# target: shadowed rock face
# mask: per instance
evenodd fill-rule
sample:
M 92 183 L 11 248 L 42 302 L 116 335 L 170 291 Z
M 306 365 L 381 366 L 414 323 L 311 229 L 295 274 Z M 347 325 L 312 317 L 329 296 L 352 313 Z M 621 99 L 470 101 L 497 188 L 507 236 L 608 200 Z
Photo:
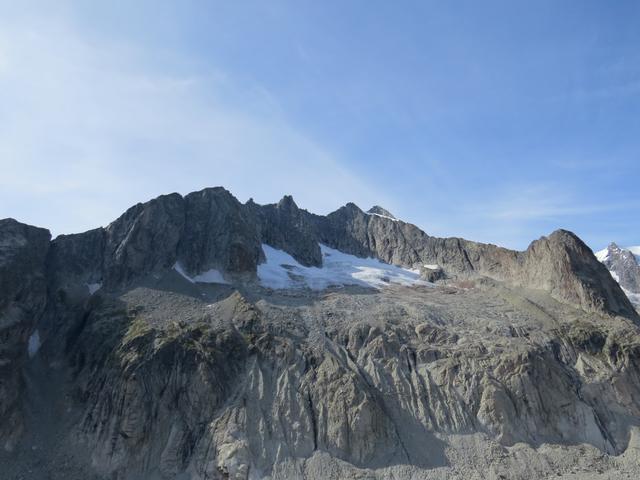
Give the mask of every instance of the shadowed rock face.
M 11 450 L 20 436 L 23 426 L 21 404 L 24 386 L 21 376 L 21 368 L 27 356 L 27 345 L 37 319 L 41 316 L 46 304 L 45 261 L 49 247 L 50 235 L 47 230 L 22 224 L 12 219 L 0 220 L 0 438 L 2 442 L 0 448 Z
M 81 285 L 95 283 L 101 283 L 103 279 L 105 245 L 107 236 L 104 228 L 99 228 L 79 234 L 61 235 L 55 238 L 51 243 L 50 251 L 48 259 L 48 266 L 49 276 L 52 283 L 61 285 L 74 284 Z
M 60 452 L 74 451 L 78 444 L 87 449 L 88 472 L 113 479 L 170 478 L 214 479 L 285 478 L 357 478 L 371 468 L 382 478 L 463 478 L 483 461 L 496 478 L 537 478 L 555 471 L 532 450 L 537 470 L 516 472 L 523 458 L 502 449 L 502 445 L 589 444 L 603 455 L 627 451 L 640 413 L 640 344 L 636 312 L 607 270 L 579 238 L 563 229 L 533 242 L 524 253 L 457 238 L 436 238 L 380 209 L 366 213 L 351 203 L 324 217 L 300 209 L 289 195 L 274 205 L 242 204 L 224 189 L 213 188 L 186 195 L 170 194 L 133 207 L 107 227 L 51 240 L 48 231 L 9 220 L 0 220 L 0 433 L 13 449 L 23 430 L 23 410 L 38 422 L 40 413 L 29 410 L 34 387 L 61 369 L 65 379 L 48 385 L 64 403 L 49 408 L 58 408 L 61 423 L 38 463 L 47 471 L 57 471 Z M 255 281 L 257 267 L 264 258 L 262 243 L 284 250 L 305 266 L 322 266 L 320 243 L 343 252 L 416 269 L 439 286 L 391 287 L 376 291 L 355 287 L 318 292 L 265 290 Z M 208 285 L 189 282 L 172 269 L 177 261 L 190 276 L 217 268 L 232 285 Z M 488 459 L 464 449 L 452 456 L 456 437 L 481 434 Z M 44 343 L 35 361 L 27 362 L 27 340 L 37 324 Z M 40 358 L 42 371 L 34 375 L 34 362 Z M 430 477 L 436 466 L 442 469 L 443 477 Z M 89 284 L 103 287 L 92 295 Z
M 255 221 L 250 212 L 227 191 L 222 188 L 213 188 L 189 194 L 185 198 L 185 229 L 180 241 L 178 257 L 190 273 L 196 274 L 214 268 L 232 274 L 255 274 L 257 266 L 263 255 Z
M 16 308 L 26 311 L 33 306 L 38 307 L 42 301 L 44 274 L 45 261 L 49 247 L 50 235 L 48 230 L 22 224 L 12 219 L 0 220 L 0 308 L 4 310 Z
M 293 255 L 300 264 L 307 266 L 314 266 L 318 267 L 322 265 L 322 258 L 316 232 L 316 227 L 313 221 L 314 216 L 303 210 L 299 209 L 291 196 L 285 196 L 276 204 L 260 206 L 251 201 L 246 204 L 246 208 L 256 220 L 260 237 L 262 242 Z

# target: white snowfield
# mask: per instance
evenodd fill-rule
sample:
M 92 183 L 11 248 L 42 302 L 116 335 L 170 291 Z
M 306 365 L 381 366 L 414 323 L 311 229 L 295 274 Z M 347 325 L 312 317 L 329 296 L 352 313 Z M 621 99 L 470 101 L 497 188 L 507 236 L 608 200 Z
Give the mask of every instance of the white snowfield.
M 608 258 L 609 252 L 607 247 L 594 253 L 596 257 L 600 262 L 604 262 Z M 632 246 L 630 247 L 622 247 L 621 246 L 622 250 L 627 250 L 634 254 L 634 255 L 640 263 L 640 246 Z
M 186 272 L 181 264 L 178 261 L 173 268 L 177 272 L 191 283 L 207 283 L 228 284 L 221 272 L 219 270 L 213 269 L 201 273 L 193 277 L 189 276 Z
M 381 288 L 391 283 L 408 286 L 413 285 L 434 285 L 421 279 L 417 271 L 411 270 L 388 264 L 373 258 L 361 258 L 338 251 L 321 244 L 320 246 L 323 258 L 323 267 L 306 267 L 300 264 L 290 255 L 263 243 L 262 247 L 266 257 L 266 262 L 258 266 L 257 274 L 261 285 L 274 289 L 307 288 L 315 290 L 321 290 L 333 286 L 358 285 L 376 288 Z
M 597 259 L 601 262 L 603 262 L 607 260 L 609 253 L 608 248 L 605 248 L 594 253 Z

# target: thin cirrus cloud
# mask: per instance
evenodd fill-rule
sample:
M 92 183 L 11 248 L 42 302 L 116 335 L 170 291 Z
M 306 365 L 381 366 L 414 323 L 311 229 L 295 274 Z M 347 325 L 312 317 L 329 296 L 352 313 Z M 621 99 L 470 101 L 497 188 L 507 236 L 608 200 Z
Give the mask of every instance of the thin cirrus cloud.
M 496 201 L 485 206 L 487 217 L 499 220 L 517 221 L 521 220 L 525 221 L 543 219 L 560 219 L 567 216 L 586 215 L 594 213 L 605 212 L 618 209 L 621 205 L 611 204 L 584 204 L 579 201 L 576 195 L 564 191 L 561 185 L 521 185 L 516 189 L 510 189 L 506 192 Z
M 37 28 L 0 28 L 0 169 L 0 217 L 12 216 L 19 220 L 51 228 L 54 234 L 77 232 L 108 223 L 131 204 L 173 191 L 184 193 L 209 186 L 224 185 L 243 202 L 252 196 L 259 202 L 275 202 L 284 194 L 292 194 L 303 207 L 325 213 L 351 200 L 372 204 L 382 196 L 343 165 L 333 154 L 287 122 L 276 102 L 261 86 L 242 85 L 220 72 L 189 74 L 161 71 L 145 65 L 145 59 L 153 52 L 87 41 L 66 25 L 40 23 Z
M 560 183 L 522 182 L 508 187 L 495 189 L 490 196 L 482 199 L 478 198 L 475 203 L 461 207 L 461 217 L 466 228 L 473 233 L 474 239 L 492 243 L 497 236 L 501 239 L 500 244 L 520 249 L 524 249 L 529 242 L 542 235 L 548 234 L 559 228 L 577 230 L 581 222 L 594 216 L 605 218 L 612 213 L 629 208 L 628 202 L 606 201 L 585 201 L 584 196 Z M 609 241 L 606 231 L 602 237 L 595 237 L 595 247 Z

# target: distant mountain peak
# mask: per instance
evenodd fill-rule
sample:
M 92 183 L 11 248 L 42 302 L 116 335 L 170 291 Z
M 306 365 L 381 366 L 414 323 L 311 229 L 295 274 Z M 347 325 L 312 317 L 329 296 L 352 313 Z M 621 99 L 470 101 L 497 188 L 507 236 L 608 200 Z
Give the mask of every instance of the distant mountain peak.
M 375 205 L 366 212 L 366 213 L 371 215 L 375 215 L 388 218 L 393 220 L 397 220 L 397 218 L 387 210 L 382 207 L 378 205 Z
M 298 207 L 293 198 L 291 195 L 284 195 L 282 199 L 278 202 L 278 208 L 289 209 L 297 209 Z
M 617 281 L 631 301 L 637 305 L 640 305 L 640 269 L 638 253 L 640 253 L 638 247 L 628 247 L 630 248 L 619 247 L 616 242 L 611 242 L 608 247 L 595 253 L 596 257 L 605 265 L 610 272 L 613 278 Z

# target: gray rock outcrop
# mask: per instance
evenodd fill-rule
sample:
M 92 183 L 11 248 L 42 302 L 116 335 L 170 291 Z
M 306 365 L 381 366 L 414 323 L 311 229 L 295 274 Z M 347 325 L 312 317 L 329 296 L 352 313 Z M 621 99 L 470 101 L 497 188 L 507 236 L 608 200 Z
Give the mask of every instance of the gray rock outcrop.
M 520 279 L 522 285 L 549 291 L 555 298 L 581 307 L 589 311 L 606 311 L 625 316 L 635 317 L 634 307 L 607 270 L 595 257 L 590 249 L 573 233 L 562 230 L 558 230 L 548 237 L 544 237 L 533 243 L 525 253 L 526 254 Z
M 144 204 L 138 204 L 130 209 L 105 229 L 105 249 L 103 263 L 105 285 L 129 285 L 137 278 L 172 267 L 176 260 L 177 245 L 182 235 L 185 223 L 185 200 L 178 194 L 161 196 Z

